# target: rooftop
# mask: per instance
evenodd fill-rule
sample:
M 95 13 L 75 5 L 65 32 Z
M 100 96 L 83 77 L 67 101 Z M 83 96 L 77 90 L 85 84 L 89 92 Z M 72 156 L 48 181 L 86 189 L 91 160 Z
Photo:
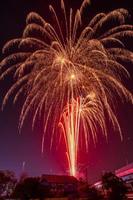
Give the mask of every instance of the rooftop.
M 68 184 L 73 183 L 77 183 L 77 179 L 76 178 L 72 176 L 62 175 L 50 175 L 44 174 L 43 173 L 42 178 L 46 179 L 49 183 L 53 183 L 64 184 L 68 183 L 66 184 L 70 183 Z

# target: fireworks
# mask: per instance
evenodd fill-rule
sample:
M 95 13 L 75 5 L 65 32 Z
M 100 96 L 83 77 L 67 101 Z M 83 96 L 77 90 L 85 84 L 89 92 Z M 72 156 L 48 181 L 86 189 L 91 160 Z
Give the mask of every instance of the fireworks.
M 97 129 L 95 123 L 98 122 L 101 127 L 103 134 L 106 129 L 105 121 L 103 119 L 103 112 L 101 102 L 97 100 L 94 93 L 90 93 L 86 98 L 82 98 L 72 99 L 70 104 L 67 104 L 67 105 L 64 110 L 60 120 L 59 126 L 61 127 L 64 137 L 67 150 L 68 150 L 67 155 L 69 165 L 70 173 L 74 176 L 76 176 L 78 171 L 77 166 L 77 162 L 78 154 L 77 156 L 78 151 L 80 136 L 82 137 L 82 140 L 84 140 L 84 144 L 86 148 L 86 151 L 88 151 L 88 144 L 91 136 L 95 143 L 97 140 Z M 84 135 L 84 139 L 80 132 L 81 126 L 83 127 Z M 90 133 L 92 134 L 87 134 Z
M 53 130 L 51 134 L 51 144 L 53 144 L 54 133 L 57 129 L 58 125 L 62 128 L 62 131 L 66 145 L 67 156 L 69 161 L 69 167 L 71 175 L 76 175 L 77 167 L 77 154 L 80 137 L 80 131 L 81 127 L 86 149 L 88 151 L 88 142 L 91 138 L 96 144 L 97 140 L 97 129 L 100 128 L 103 134 L 107 137 L 107 129 L 105 121 L 105 116 L 109 118 L 114 128 L 118 129 L 122 138 L 121 130 L 116 116 L 114 112 L 114 97 L 124 100 L 130 100 L 132 103 L 132 94 L 127 90 L 122 81 L 124 77 L 129 79 L 129 73 L 122 64 L 124 60 L 129 61 L 133 61 L 133 55 L 131 51 L 125 48 L 125 38 L 133 36 L 133 26 L 125 24 L 128 16 L 128 11 L 124 9 L 117 9 L 107 14 L 101 13 L 97 15 L 85 26 L 82 21 L 83 11 L 86 6 L 89 2 L 85 0 L 79 9 L 75 13 L 72 9 L 66 11 L 64 2 L 61 0 L 62 18 L 60 19 L 51 5 L 49 6 L 51 14 L 54 19 L 53 24 L 49 23 L 36 13 L 32 12 L 27 16 L 25 29 L 22 38 L 14 39 L 8 42 L 3 48 L 3 53 L 5 57 L 0 64 L 1 80 L 13 74 L 14 83 L 7 92 L 3 100 L 3 108 L 10 96 L 13 97 L 14 104 L 24 92 L 25 100 L 20 114 L 19 127 L 21 129 L 28 114 L 32 109 L 33 115 L 32 125 L 34 129 L 35 121 L 40 117 L 43 121 L 44 133 L 42 139 L 42 152 L 44 147 L 44 140 L 49 122 L 53 120 Z

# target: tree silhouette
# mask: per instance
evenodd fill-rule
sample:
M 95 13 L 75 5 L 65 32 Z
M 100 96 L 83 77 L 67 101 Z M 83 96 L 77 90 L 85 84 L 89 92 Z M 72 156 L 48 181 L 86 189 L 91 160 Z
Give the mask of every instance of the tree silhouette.
M 22 181 L 21 181 L 17 184 L 13 194 L 13 198 L 19 198 L 23 200 L 23 199 L 27 200 L 33 198 L 33 199 L 35 198 L 39 198 L 41 200 L 45 198 L 45 197 L 49 195 L 49 186 L 45 180 L 45 183 L 40 181 L 40 178 L 34 177 L 29 177 L 27 178 Z
M 102 200 L 103 198 L 103 197 L 99 191 L 94 187 L 90 187 L 89 189 L 88 187 L 88 200 Z
M 84 181 L 80 181 L 79 184 L 78 188 L 79 196 L 81 196 L 87 198 L 87 200 L 102 200 L 103 198 L 102 194 L 94 187 L 93 187 L 86 182 Z
M 108 199 L 111 200 L 125 200 L 126 198 L 127 187 L 126 186 L 122 179 L 118 177 L 113 173 L 112 172 L 108 172 L 106 173 L 102 176 L 102 180 L 103 188 L 107 194 Z
M 0 170 L 0 197 L 5 196 L 5 197 L 9 197 L 12 193 L 13 191 L 17 180 L 16 179 L 14 172 L 7 170 Z

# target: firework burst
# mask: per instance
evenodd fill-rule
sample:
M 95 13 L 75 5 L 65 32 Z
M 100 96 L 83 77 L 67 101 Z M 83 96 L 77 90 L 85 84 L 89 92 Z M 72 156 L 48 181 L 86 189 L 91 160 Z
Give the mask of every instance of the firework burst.
M 75 12 L 71 9 L 67 12 L 63 0 L 61 1 L 62 19 L 59 19 L 54 8 L 50 4 L 49 8 L 54 20 L 53 25 L 36 13 L 32 12 L 28 14 L 26 21 L 26 26 L 22 38 L 14 39 L 6 43 L 2 50 L 5 57 L 0 64 L 0 69 L 1 73 L 0 80 L 13 74 L 14 83 L 7 92 L 3 100 L 3 108 L 10 96 L 13 97 L 14 104 L 22 94 L 25 93 L 25 98 L 20 115 L 19 128 L 21 129 L 28 114 L 32 109 L 33 115 L 32 127 L 40 116 L 43 122 L 42 152 L 43 148 L 45 135 L 49 123 L 52 119 L 54 128 L 51 134 L 51 144 L 53 144 L 53 140 L 57 125 L 58 123 L 62 128 L 67 150 L 70 171 L 72 175 L 76 175 L 77 165 L 77 156 L 81 123 L 83 128 L 82 134 L 85 139 L 86 149 L 88 149 L 88 142 L 91 137 L 96 144 L 97 138 L 97 127 L 100 127 L 103 134 L 107 137 L 107 129 L 105 121 L 105 114 L 109 118 L 114 128 L 118 129 L 122 138 L 121 130 L 113 108 L 114 102 L 114 96 L 118 96 L 122 100 L 127 99 L 132 101 L 132 94 L 127 90 L 122 81 L 124 77 L 129 77 L 129 73 L 122 64 L 124 60 L 133 61 L 133 56 L 132 52 L 125 48 L 125 42 L 124 38 L 133 37 L 133 26 L 126 24 L 126 19 L 129 15 L 127 10 L 123 9 L 117 9 L 107 14 L 103 13 L 98 14 L 84 27 L 82 21 L 83 10 L 89 2 L 85 0 L 79 9 Z

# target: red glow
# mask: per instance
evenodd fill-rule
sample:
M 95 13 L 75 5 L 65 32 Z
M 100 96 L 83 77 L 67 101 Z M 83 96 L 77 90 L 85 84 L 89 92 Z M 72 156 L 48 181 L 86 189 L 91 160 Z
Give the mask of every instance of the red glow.
M 67 104 L 67 105 L 63 113 L 59 124 L 61 128 L 63 133 L 66 146 L 66 153 L 68 161 L 69 167 L 69 169 L 70 175 L 75 176 L 77 176 L 77 154 L 78 148 L 79 136 L 80 118 L 80 106 L 81 108 L 80 100 L 78 100 L 72 99 L 72 100 L 71 104 Z

